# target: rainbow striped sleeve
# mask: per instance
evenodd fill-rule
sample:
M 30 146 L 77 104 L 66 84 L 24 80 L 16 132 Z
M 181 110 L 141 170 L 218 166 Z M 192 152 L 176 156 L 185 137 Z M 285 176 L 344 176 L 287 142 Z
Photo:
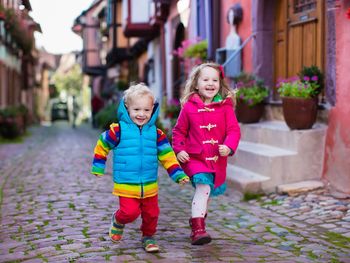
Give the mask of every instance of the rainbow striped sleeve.
M 120 129 L 119 124 L 115 124 L 113 123 L 108 131 L 103 132 L 100 136 L 95 147 L 94 152 L 94 157 L 93 159 L 91 173 L 98 175 L 104 175 L 105 167 L 109 151 L 116 147 L 118 144 L 120 137 Z
M 158 155 L 158 159 L 166 170 L 173 181 L 178 182 L 186 177 L 187 177 L 178 162 L 175 154 L 165 134 L 162 130 L 158 129 L 157 130 L 157 141 Z

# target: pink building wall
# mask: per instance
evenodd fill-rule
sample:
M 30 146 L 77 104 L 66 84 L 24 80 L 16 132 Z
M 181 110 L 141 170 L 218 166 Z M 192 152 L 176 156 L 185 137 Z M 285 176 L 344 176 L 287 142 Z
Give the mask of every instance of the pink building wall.
M 237 29 L 237 33 L 241 38 L 242 43 L 251 35 L 252 31 L 252 19 L 251 15 L 252 5 L 252 0 L 239 1 L 241 0 L 233 0 L 229 1 L 225 0 L 221 0 L 221 10 L 222 18 L 220 22 L 222 29 L 220 39 L 221 47 L 225 47 L 225 39 L 229 32 L 229 25 L 226 19 L 226 14 L 230 7 L 237 3 L 241 4 L 243 11 L 243 19 Z M 242 63 L 244 71 L 252 72 L 253 68 L 252 49 L 252 42 L 250 41 L 244 48 L 242 57 L 243 63 Z
M 87 52 L 87 58 L 86 56 L 87 62 L 87 66 L 92 67 L 101 65 L 101 60 L 99 54 L 99 52 L 95 52 L 101 49 L 99 42 L 100 41 L 96 41 L 96 34 L 97 28 L 92 26 L 96 24 L 96 19 L 92 16 L 94 9 L 93 9 L 86 13 L 86 15 L 87 27 L 85 28 L 84 33 L 84 39 L 86 39 L 86 41 L 84 41 L 84 49 L 86 50 L 95 51 L 93 52 Z
M 350 0 L 344 0 L 337 9 L 336 22 L 336 103 L 335 107 L 330 110 L 327 136 L 326 140 L 325 161 L 323 176 L 329 181 L 332 189 L 336 192 L 346 193 L 346 195 L 350 195 L 350 116 L 350 76 L 349 72 L 350 66 L 350 58 L 349 54 L 350 44 L 350 20 L 346 16 L 346 11 L 350 6 Z

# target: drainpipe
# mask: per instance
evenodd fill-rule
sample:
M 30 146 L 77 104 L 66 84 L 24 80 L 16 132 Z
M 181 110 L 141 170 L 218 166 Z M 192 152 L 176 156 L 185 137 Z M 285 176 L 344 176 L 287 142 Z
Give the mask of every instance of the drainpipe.
M 212 48 L 213 50 L 212 44 L 213 46 L 212 39 L 212 24 L 211 5 L 211 0 L 205 0 L 204 5 L 204 9 L 206 20 L 205 18 L 206 37 L 208 41 L 207 59 L 210 60 L 212 59 Z
M 215 60 L 215 53 L 217 48 L 219 48 L 220 44 L 220 29 L 219 31 L 220 25 L 220 1 L 209 0 L 205 0 L 204 5 L 205 12 L 205 16 L 207 19 L 205 20 L 206 26 L 206 37 L 208 40 L 208 50 L 207 52 L 208 60 Z
M 113 12 L 112 11 L 113 17 L 112 29 L 113 34 L 112 32 L 113 37 L 113 41 L 112 44 L 113 42 L 112 50 L 116 48 L 117 44 L 117 29 L 116 31 L 117 25 L 117 20 L 116 22 L 117 16 L 116 17 L 117 9 L 117 0 L 113 0 L 112 4 Z
M 160 25 L 160 38 L 161 56 L 161 60 L 162 82 L 162 90 L 163 96 L 167 96 L 166 77 L 166 61 L 165 42 L 165 36 L 164 23 L 163 21 Z

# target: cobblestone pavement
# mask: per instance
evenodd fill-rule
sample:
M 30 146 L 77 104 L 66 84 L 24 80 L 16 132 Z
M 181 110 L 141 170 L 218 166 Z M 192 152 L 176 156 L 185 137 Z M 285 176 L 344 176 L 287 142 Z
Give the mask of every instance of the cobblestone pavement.
M 51 127 L 35 127 L 31 129 L 31 134 L 21 146 L 0 145 L 0 183 L 1 190 L 0 262 L 171 262 L 350 262 L 350 201 L 333 199 L 324 190 L 293 197 L 274 195 L 266 196 L 259 200 L 243 202 L 230 189 L 224 197 L 211 200 L 207 222 L 208 230 L 213 238 L 212 243 L 202 246 L 190 246 L 188 221 L 193 190 L 189 185 L 181 187 L 171 182 L 161 169 L 160 172 L 160 199 L 161 214 L 156 237 L 162 250 L 157 254 L 146 254 L 141 247 L 139 226 L 140 219 L 126 226 L 125 235 L 119 244 L 112 243 L 108 237 L 108 230 L 111 214 L 117 206 L 117 199 L 111 194 L 112 186 L 110 175 L 111 166 L 106 177 L 97 178 L 89 173 L 93 149 L 99 133 L 90 129 L 86 126 L 73 129 L 65 123 L 56 123 Z

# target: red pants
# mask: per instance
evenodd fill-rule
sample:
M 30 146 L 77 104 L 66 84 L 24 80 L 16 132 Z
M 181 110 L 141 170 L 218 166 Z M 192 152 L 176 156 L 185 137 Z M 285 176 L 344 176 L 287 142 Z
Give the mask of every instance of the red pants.
M 153 236 L 156 231 L 159 213 L 158 200 L 158 195 L 151 197 L 143 199 L 130 198 L 126 197 L 119 197 L 119 203 L 120 207 L 116 213 L 116 219 L 119 223 L 124 224 L 130 223 L 137 219 L 141 213 L 142 223 L 140 228 L 143 236 Z

